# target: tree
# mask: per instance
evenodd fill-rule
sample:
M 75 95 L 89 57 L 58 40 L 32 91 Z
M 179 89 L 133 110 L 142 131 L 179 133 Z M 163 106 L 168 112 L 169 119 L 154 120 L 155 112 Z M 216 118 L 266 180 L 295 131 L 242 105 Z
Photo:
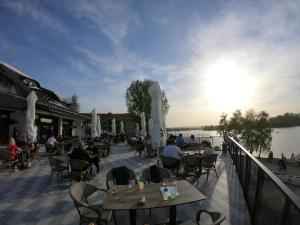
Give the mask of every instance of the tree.
M 257 114 L 256 114 L 254 110 L 248 110 L 244 117 L 239 109 L 238 109 L 228 121 L 226 113 L 222 115 L 219 125 L 219 133 L 223 136 L 225 141 L 229 135 L 233 136 L 236 139 L 242 143 L 251 154 L 254 152 L 258 152 L 258 157 L 260 157 L 263 151 L 269 151 L 271 147 L 272 137 L 272 130 L 269 116 L 267 112 L 263 111 Z
M 140 115 L 143 111 L 145 113 L 145 117 L 146 121 L 148 121 L 150 117 L 151 111 L 151 97 L 148 92 L 149 87 L 155 82 L 152 80 L 147 80 L 149 79 L 145 80 L 137 80 L 133 81 L 126 91 L 126 101 L 127 109 L 128 111 L 135 120 L 136 122 L 140 122 Z M 169 108 L 168 100 L 164 91 L 162 91 L 162 105 L 163 105 L 162 109 L 167 113 Z
M 73 94 L 71 97 L 63 98 L 61 101 L 63 102 L 72 109 L 77 112 L 81 111 L 80 110 L 80 107 L 78 99 L 79 99 L 77 95 Z

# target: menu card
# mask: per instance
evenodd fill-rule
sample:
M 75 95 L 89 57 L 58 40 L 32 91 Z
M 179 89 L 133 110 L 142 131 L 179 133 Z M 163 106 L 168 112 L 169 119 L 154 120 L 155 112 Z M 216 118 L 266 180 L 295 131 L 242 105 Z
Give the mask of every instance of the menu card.
M 165 199 L 164 196 L 166 197 L 167 196 L 168 198 L 174 196 L 175 193 L 175 196 L 179 196 L 179 194 L 175 189 L 175 188 L 171 186 L 167 186 L 167 190 L 165 190 L 165 187 L 160 187 L 160 191 L 163 198 L 164 199 Z

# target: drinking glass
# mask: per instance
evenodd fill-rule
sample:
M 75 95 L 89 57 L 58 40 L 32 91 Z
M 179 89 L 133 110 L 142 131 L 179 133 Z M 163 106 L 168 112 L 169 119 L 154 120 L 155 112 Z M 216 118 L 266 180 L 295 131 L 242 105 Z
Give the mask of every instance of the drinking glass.
M 110 180 L 109 183 L 109 188 L 111 189 L 111 193 L 113 194 L 117 192 L 117 190 L 116 181 L 114 180 Z
M 139 189 L 142 190 L 144 189 L 144 182 L 140 180 L 138 183 L 139 185 Z

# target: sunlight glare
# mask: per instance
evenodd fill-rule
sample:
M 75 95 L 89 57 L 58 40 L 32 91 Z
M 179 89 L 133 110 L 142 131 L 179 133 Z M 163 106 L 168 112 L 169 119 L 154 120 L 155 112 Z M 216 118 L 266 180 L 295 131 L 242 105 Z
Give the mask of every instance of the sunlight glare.
M 213 108 L 217 110 L 221 110 L 223 112 L 230 112 L 239 109 L 248 104 L 251 98 L 254 93 L 255 87 L 255 81 L 244 68 L 242 68 L 237 64 L 233 61 L 227 60 L 219 60 L 212 64 L 207 67 L 206 74 L 206 92 L 210 100 L 210 103 Z

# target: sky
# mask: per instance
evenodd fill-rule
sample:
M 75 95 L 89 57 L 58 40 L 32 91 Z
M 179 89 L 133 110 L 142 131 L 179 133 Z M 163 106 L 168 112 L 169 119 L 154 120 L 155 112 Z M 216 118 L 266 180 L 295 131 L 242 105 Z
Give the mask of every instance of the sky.
M 159 82 L 161 87 L 166 93 L 170 106 L 167 121 L 167 127 L 196 126 L 218 124 L 221 114 L 225 112 L 229 114 L 237 109 L 244 111 L 251 109 L 258 111 L 265 110 L 272 116 L 290 112 L 300 113 L 300 0 L 263 0 L 259 1 L 245 0 L 135 0 L 99 0 L 95 1 L 61 0 L 19 0 L 0 0 L 0 60 L 12 65 L 34 79 L 38 80 L 42 86 L 56 92 L 60 98 L 78 94 L 81 112 L 90 112 L 94 107 L 100 113 L 118 113 L 127 112 L 125 101 L 125 92 L 133 80 L 151 79 Z

